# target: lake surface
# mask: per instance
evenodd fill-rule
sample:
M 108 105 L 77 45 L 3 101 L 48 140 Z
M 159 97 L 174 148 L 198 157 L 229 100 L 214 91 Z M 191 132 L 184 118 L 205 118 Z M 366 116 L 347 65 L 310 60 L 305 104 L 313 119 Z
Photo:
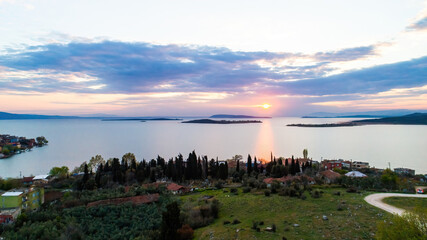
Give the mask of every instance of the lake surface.
M 128 152 L 134 153 L 138 160 L 155 158 L 158 154 L 166 159 L 182 153 L 186 158 L 191 150 L 196 150 L 197 154 L 206 155 L 210 158 L 228 159 L 237 154 L 243 155 L 246 161 L 247 154 L 255 155 L 259 158 L 270 159 L 270 151 L 276 156 L 288 157 L 292 156 L 301 157 L 304 148 L 308 149 L 309 156 L 315 160 L 339 158 L 356 161 L 368 161 L 372 167 L 385 168 L 390 163 L 392 168 L 403 167 L 416 169 L 416 173 L 427 173 L 427 126 L 389 125 L 377 125 L 350 127 L 322 128 L 310 128 L 286 127 L 290 123 L 326 123 L 353 120 L 351 119 L 312 119 L 290 118 L 275 118 L 271 119 L 262 119 L 262 124 L 183 124 L 178 121 L 149 121 L 145 122 L 131 121 L 71 120 L 0 120 L 0 133 L 33 138 L 44 135 L 50 142 L 47 146 L 0 160 L 0 176 L 4 178 L 30 175 L 45 174 L 54 166 L 68 166 L 70 170 L 100 153 L 105 159 L 121 156 Z

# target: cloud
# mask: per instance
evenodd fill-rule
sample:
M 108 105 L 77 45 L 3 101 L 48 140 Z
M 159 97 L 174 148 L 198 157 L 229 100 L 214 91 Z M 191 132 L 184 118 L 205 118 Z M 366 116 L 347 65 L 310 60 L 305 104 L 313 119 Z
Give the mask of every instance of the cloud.
M 398 88 L 406 88 L 423 86 L 427 84 L 427 57 L 424 57 L 403 62 L 378 66 L 326 77 L 318 78 L 287 83 L 282 83 L 278 84 L 285 93 L 296 93 L 310 95 L 318 95 L 343 94 L 366 93 L 376 93 Z
M 426 30 L 427 28 L 427 15 L 423 17 L 414 23 L 413 23 L 407 27 L 407 30 Z
M 375 45 L 352 48 L 328 52 L 322 52 L 311 55 L 292 53 L 258 52 L 237 52 L 224 48 L 200 46 L 166 45 L 156 45 L 145 43 L 134 43 L 107 41 L 99 42 L 86 42 L 55 43 L 27 47 L 18 51 L 10 51 L 0 56 L 0 88 L 4 91 L 96 93 L 103 94 L 133 94 L 162 92 L 166 93 L 181 92 L 220 92 L 226 94 L 234 94 L 251 92 L 269 94 L 314 95 L 318 96 L 334 94 L 374 93 L 395 88 L 424 86 L 426 82 L 427 70 L 427 58 L 369 68 L 326 77 L 331 72 L 336 70 L 330 65 L 335 62 L 351 61 L 375 55 Z

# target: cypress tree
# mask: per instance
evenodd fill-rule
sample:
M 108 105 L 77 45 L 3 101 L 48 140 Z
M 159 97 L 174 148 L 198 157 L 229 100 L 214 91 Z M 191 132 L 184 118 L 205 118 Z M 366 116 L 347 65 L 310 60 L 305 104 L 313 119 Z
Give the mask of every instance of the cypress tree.
M 258 170 L 258 165 L 256 155 L 254 158 L 254 164 L 253 168 L 255 173 L 256 173 L 260 172 Z
M 248 155 L 247 164 L 247 170 L 248 176 L 252 171 L 252 159 L 250 155 Z
M 166 206 L 166 212 L 163 212 L 161 228 L 161 239 L 164 240 L 178 239 L 177 236 L 177 230 L 181 227 L 180 214 L 180 210 L 178 205 L 176 201 Z
M 239 173 L 240 169 L 240 161 L 238 160 L 236 160 L 237 164 L 236 162 L 236 172 Z

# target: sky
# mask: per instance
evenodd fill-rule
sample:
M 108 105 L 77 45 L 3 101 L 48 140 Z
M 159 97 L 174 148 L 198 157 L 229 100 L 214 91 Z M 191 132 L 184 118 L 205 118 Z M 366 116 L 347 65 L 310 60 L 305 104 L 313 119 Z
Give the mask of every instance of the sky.
M 315 112 L 348 112 L 402 109 L 427 110 L 427 1 L 415 0 L 384 0 L 372 1 L 312 0 L 290 1 L 269 0 L 257 1 L 240 0 L 226 1 L 175 0 L 139 1 L 96 1 L 0 0 L 0 112 L 75 115 L 108 114 L 122 116 L 206 116 L 219 113 L 279 116 L 299 116 Z

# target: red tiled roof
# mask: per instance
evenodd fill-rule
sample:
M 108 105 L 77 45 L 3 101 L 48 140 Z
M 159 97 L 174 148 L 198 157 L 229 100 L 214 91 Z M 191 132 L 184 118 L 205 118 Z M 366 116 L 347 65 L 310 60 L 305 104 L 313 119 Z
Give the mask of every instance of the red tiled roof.
M 329 180 L 333 180 L 341 176 L 340 174 L 331 170 L 327 170 L 319 173 L 326 178 L 331 179 Z
M 33 180 L 34 176 L 30 177 L 23 177 L 22 182 L 31 182 Z
M 167 187 L 168 190 L 173 191 L 177 191 L 183 189 L 184 189 L 184 187 L 180 185 L 174 183 L 170 183 Z

